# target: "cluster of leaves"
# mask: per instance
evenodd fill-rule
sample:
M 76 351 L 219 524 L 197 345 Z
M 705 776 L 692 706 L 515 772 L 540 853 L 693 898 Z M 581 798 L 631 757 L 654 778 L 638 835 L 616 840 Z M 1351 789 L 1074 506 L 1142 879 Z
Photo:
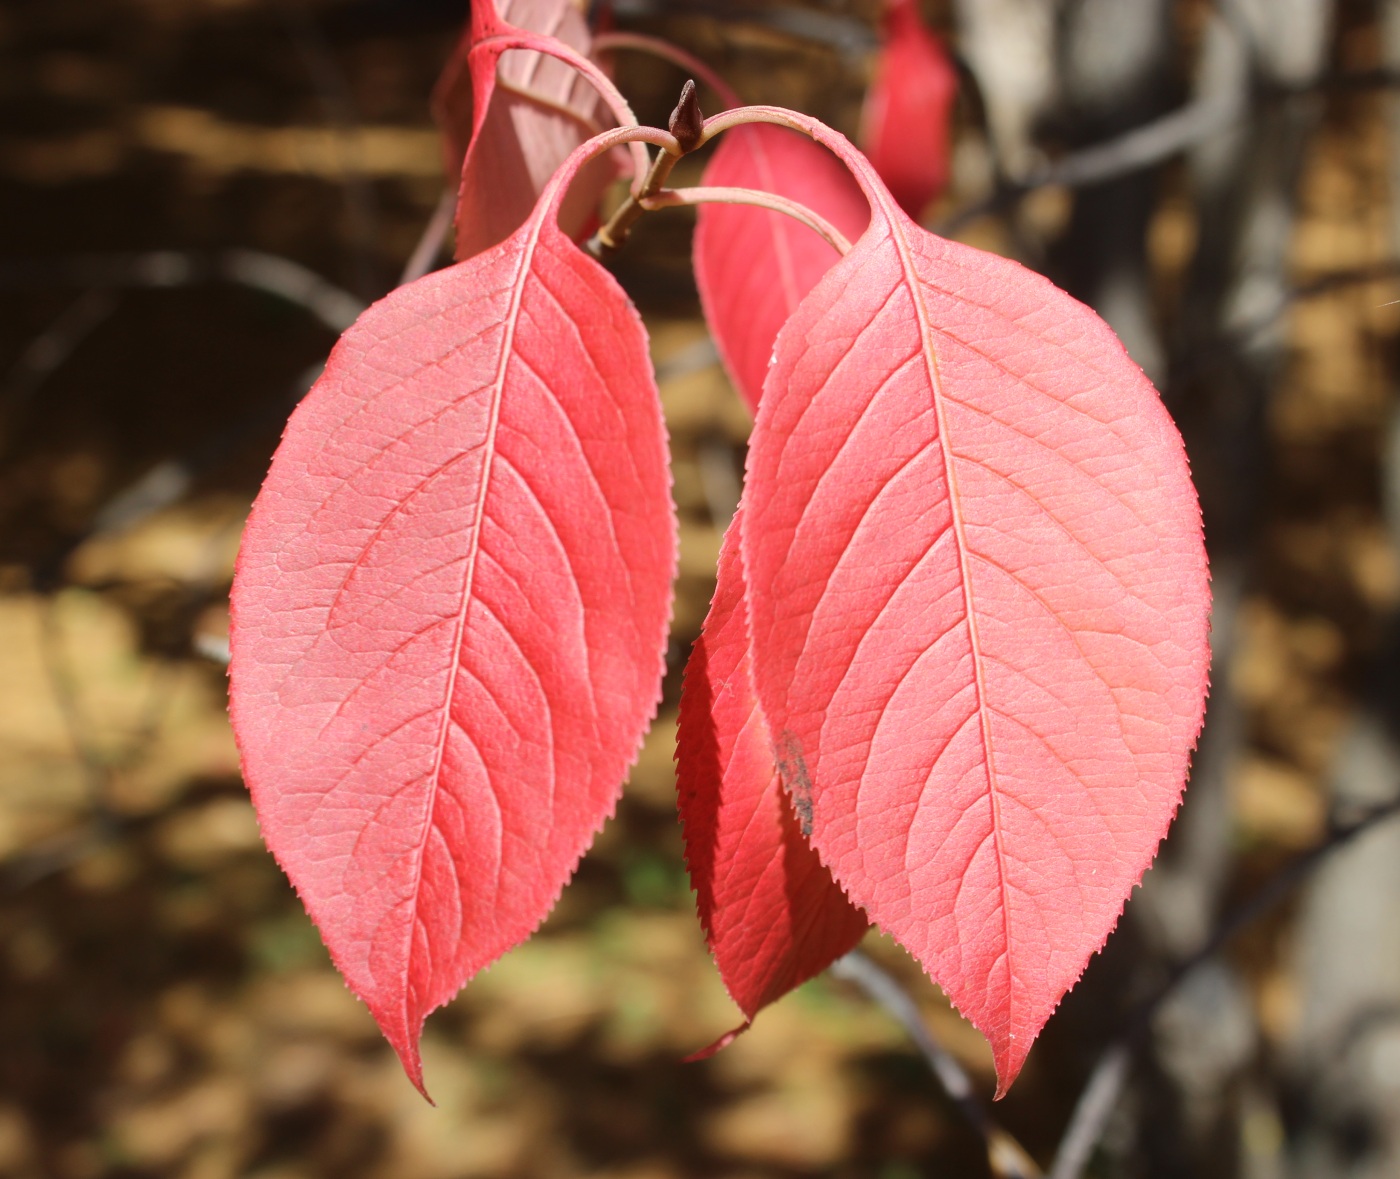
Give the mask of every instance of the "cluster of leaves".
M 1095 314 L 1018 264 L 931 235 L 909 217 L 943 183 L 953 73 L 909 2 L 892 6 L 889 49 L 870 104 L 865 154 L 816 119 L 776 107 L 737 107 L 702 122 L 689 88 L 668 129 L 640 127 L 598 63 L 583 17 L 565 0 L 475 4 L 471 30 L 436 92 L 451 167 L 460 170 L 456 265 L 405 285 L 367 311 L 339 342 L 321 379 L 293 416 L 247 526 L 233 593 L 231 715 L 266 841 L 294 883 L 341 970 L 422 1088 L 418 1041 L 426 1015 L 542 922 L 615 801 L 659 698 L 677 548 L 665 435 L 643 327 L 624 291 L 576 240 L 598 226 L 599 198 L 630 161 L 633 195 L 593 240 L 618 245 L 630 218 L 669 204 L 700 204 L 694 263 L 705 314 L 736 386 L 755 414 L 742 506 L 723 543 L 714 602 L 685 674 L 677 754 L 680 807 L 697 906 L 722 977 L 747 1018 L 851 949 L 873 921 L 904 945 L 991 1042 L 1004 1092 L 1050 1013 L 1106 938 L 1177 808 L 1206 692 L 1208 588 L 1198 510 L 1179 436 L 1150 384 Z M 664 188 L 671 163 L 724 133 L 698 190 Z

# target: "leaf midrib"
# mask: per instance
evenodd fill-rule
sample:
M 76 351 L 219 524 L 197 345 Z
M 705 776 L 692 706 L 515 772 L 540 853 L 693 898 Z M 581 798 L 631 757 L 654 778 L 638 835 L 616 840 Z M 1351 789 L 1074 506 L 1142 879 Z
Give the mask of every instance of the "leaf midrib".
M 480 548 L 486 503 L 489 495 L 495 455 L 495 443 L 506 376 L 512 356 L 523 296 L 544 222 L 537 209 L 530 222 L 530 229 L 519 258 L 502 340 L 500 358 L 494 380 L 490 419 L 483 445 L 485 450 L 461 599 L 451 647 L 452 669 L 442 705 L 442 717 L 429 780 L 429 801 L 422 824 L 419 844 L 415 854 L 414 877 L 411 892 L 414 919 L 407 923 L 405 965 L 405 977 L 411 977 L 414 959 L 414 932 L 416 928 L 427 844 L 435 827 L 435 816 L 443 764 L 451 720 L 451 709 L 461 673 L 461 649 L 469 615 Z M 403 1012 L 406 1029 L 410 1029 L 409 986 L 405 985 L 403 993 Z
M 943 403 L 943 388 L 932 341 L 932 327 L 912 258 L 912 251 L 899 222 L 900 214 L 892 208 L 882 188 L 875 190 L 901 263 L 904 280 L 914 305 L 938 429 L 938 442 L 944 463 L 955 544 L 957 548 L 961 586 L 972 657 L 976 702 L 986 763 L 993 838 L 1002 911 L 1003 953 L 1007 974 L 1007 1026 L 1014 1026 L 1011 1014 L 1014 998 L 1011 984 L 1014 977 L 1005 856 L 1002 837 L 1000 797 L 990 726 L 990 708 L 987 699 L 979 632 L 973 600 L 970 563 L 953 453 Z

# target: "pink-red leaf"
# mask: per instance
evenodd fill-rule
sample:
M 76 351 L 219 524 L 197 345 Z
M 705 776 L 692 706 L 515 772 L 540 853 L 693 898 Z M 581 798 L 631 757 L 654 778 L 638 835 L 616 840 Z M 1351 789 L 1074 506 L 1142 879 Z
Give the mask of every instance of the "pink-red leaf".
M 705 315 L 730 377 L 751 410 L 756 410 L 777 332 L 807 293 L 838 259 L 836 250 L 813 231 L 778 212 L 745 205 L 707 204 L 700 206 L 694 240 L 695 275 Z M 853 241 L 864 229 L 870 217 L 866 199 L 840 160 L 807 137 L 773 125 L 753 124 L 726 132 L 704 174 L 705 186 L 753 188 L 791 198 L 818 213 Z
M 231 715 L 266 841 L 292 880 L 346 980 L 371 1011 L 420 1088 L 418 1040 L 425 1016 L 542 921 L 615 801 L 659 694 L 676 547 L 665 438 L 641 320 L 610 276 L 569 242 L 554 222 L 557 187 L 532 219 L 505 243 L 399 290 L 368 310 L 339 342 L 320 381 L 293 415 L 247 526 L 233 590 Z
M 906 218 L 850 145 L 831 138 L 859 173 L 874 208 L 870 230 L 812 292 L 780 334 L 751 445 L 742 532 L 756 690 L 798 808 L 811 813 L 811 842 L 853 901 L 912 952 L 993 1045 L 1002 1092 L 1016 1076 L 1039 1029 L 1114 926 L 1126 896 L 1148 866 L 1178 804 L 1204 705 L 1209 591 L 1198 509 L 1179 435 L 1150 384 L 1099 317 L 1040 277 L 1009 261 L 934 237 Z
M 592 41 L 583 16 L 569 0 L 499 0 L 474 3 L 471 27 L 446 67 L 433 95 L 434 112 L 445 138 L 449 176 L 460 176 L 456 229 L 456 257 L 462 261 L 503 240 L 523 224 L 558 165 L 587 138 L 612 124 L 612 118 L 594 86 L 573 66 L 539 50 L 493 48 L 489 39 L 521 31 L 539 34 L 587 57 Z M 591 227 L 602 193 L 618 173 L 609 156 L 602 156 L 585 165 L 564 199 L 559 221 L 567 234 L 576 239 Z
M 760 1009 L 817 974 L 856 945 L 868 927 L 867 918 L 849 902 L 806 841 L 779 778 L 767 729 L 752 688 L 743 577 L 738 550 L 737 517 L 722 545 L 716 591 L 704 627 L 687 664 L 679 714 L 677 749 L 678 794 L 690 873 L 701 921 L 725 985 L 749 1022 Z M 738 1031 L 723 1037 L 713 1048 L 727 1044 Z
M 946 186 L 949 177 L 951 144 L 950 118 L 958 87 L 957 72 L 942 41 L 925 25 L 916 0 L 887 0 L 884 42 L 862 115 L 861 147 L 902 209 L 914 219 Z

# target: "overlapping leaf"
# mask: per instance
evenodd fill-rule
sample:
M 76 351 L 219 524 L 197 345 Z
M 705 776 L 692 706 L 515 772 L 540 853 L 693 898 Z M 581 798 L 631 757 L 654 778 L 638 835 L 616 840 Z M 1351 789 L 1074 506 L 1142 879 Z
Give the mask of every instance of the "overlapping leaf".
M 700 207 L 694 241 L 695 276 L 705 315 L 730 377 L 752 411 L 756 410 L 777 332 L 807 293 L 838 259 L 837 251 L 812 230 L 775 211 L 744 205 L 709 204 Z M 705 186 L 752 188 L 790 198 L 818 213 L 853 241 L 870 220 L 866 199 L 846 168 L 829 151 L 804 136 L 776 126 L 755 123 L 726 133 L 705 172 Z
M 883 45 L 862 115 L 860 146 L 902 209 L 913 219 L 948 185 L 951 157 L 950 117 L 957 90 L 957 72 L 944 45 L 924 23 L 916 0 L 887 0 Z
M 737 517 L 722 545 L 714 601 L 686 668 L 679 715 L 677 761 L 679 806 L 685 832 L 688 865 L 702 923 L 726 988 L 747 1018 L 813 976 L 855 946 L 869 926 L 864 914 L 851 905 L 806 841 L 778 775 L 768 732 L 751 685 L 744 582 L 738 551 Z M 709 1049 L 720 1048 L 748 1026 L 748 1022 Z
M 908 220 L 853 148 L 817 126 L 858 172 L 874 207 L 871 229 L 814 289 L 779 336 L 751 444 L 742 537 L 756 688 L 787 783 L 823 861 L 869 918 L 908 948 L 991 1042 L 1004 1092 L 1048 1015 L 1110 931 L 1176 810 L 1204 704 L 1208 591 L 1199 515 L 1179 436 L 1152 387 L 1099 318 L 1044 279 L 1008 261 L 934 237 Z
M 368 310 L 335 348 L 324 376 L 293 415 L 247 526 L 233 591 L 231 712 L 249 784 L 267 843 L 294 883 L 349 985 L 366 1003 L 421 1088 L 417 1042 L 425 1015 L 541 922 L 615 800 L 659 693 L 676 549 L 665 440 L 643 327 L 620 287 L 559 231 L 552 189 L 534 216 L 507 241 L 398 291 Z
M 456 227 L 456 257 L 462 261 L 505 239 L 525 221 L 555 170 L 584 140 L 613 123 L 608 109 L 591 83 L 571 65 L 538 50 L 493 48 L 490 39 L 522 30 L 550 38 L 586 57 L 592 41 L 582 14 L 569 0 L 498 0 L 473 3 L 472 26 L 448 64 L 434 92 L 433 106 L 446 143 L 449 175 L 460 177 Z M 587 164 L 565 197 L 560 217 L 565 232 L 577 239 L 592 227 L 602 192 L 616 176 L 616 168 L 606 155 Z

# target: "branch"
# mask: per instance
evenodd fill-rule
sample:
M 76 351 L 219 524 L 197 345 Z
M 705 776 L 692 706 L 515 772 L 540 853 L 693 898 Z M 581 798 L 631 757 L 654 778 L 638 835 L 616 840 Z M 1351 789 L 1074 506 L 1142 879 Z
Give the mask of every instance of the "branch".
M 0 423 L 12 418 L 24 408 L 48 379 L 61 368 L 86 339 L 111 316 L 119 302 L 109 290 L 87 290 L 31 342 L 0 382 Z
M 584 246 L 587 252 L 600 261 L 622 247 L 632 227 L 648 208 L 648 202 L 662 192 L 665 182 L 679 159 L 699 145 L 704 120 L 696 96 L 696 83 L 689 79 L 682 88 L 679 100 L 669 119 L 669 131 L 675 146 L 660 151 L 636 189 L 601 228 L 596 231 Z
M 1068 154 L 1058 161 L 1038 169 L 1020 183 L 1006 183 L 989 197 L 951 215 L 934 232 L 950 238 L 973 220 L 1015 204 L 1031 192 L 1049 186 L 1082 187 L 1117 179 L 1159 164 L 1243 120 L 1248 107 L 1238 101 L 1213 98 L 1192 102 L 1150 122 L 1101 143 Z
M 1105 1129 L 1129 1073 L 1132 1054 L 1140 1044 L 1156 1012 L 1177 987 L 1198 966 L 1218 952 L 1234 936 L 1272 908 L 1334 852 L 1384 820 L 1400 814 L 1400 797 L 1366 812 L 1345 826 L 1334 823 L 1328 836 L 1320 844 L 1298 856 L 1277 873 L 1250 898 L 1223 919 L 1205 942 L 1172 970 L 1165 984 L 1136 1010 L 1125 1029 L 1102 1054 L 1074 1108 L 1047 1179 L 1079 1179 Z
M 0 263 L 0 290 L 69 285 L 101 290 L 128 288 L 145 289 L 172 289 L 209 282 L 225 281 L 262 291 L 301 308 L 337 335 L 351 325 L 365 306 L 365 302 L 291 259 L 256 250 L 234 249 L 215 254 L 179 251 L 155 251 L 139 254 L 81 255 L 57 259 Z
M 352 92 L 319 26 L 301 3 L 283 1 L 275 6 L 318 95 L 340 151 L 340 169 L 350 230 L 352 254 L 358 292 L 368 298 L 379 288 L 375 247 L 378 238 L 378 209 L 374 190 L 361 165 L 355 139 L 357 116 Z
M 1020 183 L 1007 183 L 991 196 L 951 215 L 935 231 L 942 236 L 953 236 L 971 221 L 1014 205 L 1030 192 L 1049 186 L 1079 188 L 1118 179 L 1157 165 L 1247 120 L 1252 112 L 1246 94 L 1199 99 L 1111 139 L 1068 153 L 1057 161 L 1040 168 Z M 1376 70 L 1333 74 L 1301 85 L 1260 88 L 1255 97 L 1267 103 L 1286 102 L 1325 90 L 1351 91 L 1400 86 L 1400 71 Z
M 864 56 L 878 47 L 878 37 L 869 24 L 851 17 L 800 7 L 759 6 L 755 4 L 713 3 L 708 0 L 614 0 L 612 8 L 620 19 L 630 20 L 663 14 L 669 15 L 688 14 L 712 20 L 721 26 L 738 21 L 769 28 L 789 36 L 827 46 L 851 57 Z
M 1260 335 L 1267 332 L 1295 303 L 1323 296 L 1348 287 L 1390 280 L 1400 277 L 1400 259 L 1391 259 L 1358 267 L 1325 272 L 1285 290 L 1278 296 L 1273 307 L 1267 308 L 1247 320 L 1219 333 L 1211 341 L 1193 346 L 1184 362 L 1174 362 L 1163 390 L 1166 394 L 1183 383 L 1194 378 L 1224 356 L 1248 349 Z
M 399 285 L 405 285 L 427 274 L 442 251 L 449 230 L 454 220 L 458 195 L 456 189 L 448 187 L 443 193 L 430 218 L 399 279 Z
M 1013 1137 L 994 1122 L 976 1096 L 972 1082 L 963 1068 L 932 1036 L 917 1006 L 895 979 L 859 950 L 853 950 L 832 964 L 829 971 L 834 977 L 854 983 L 898 1022 L 914 1041 L 937 1080 L 968 1122 L 983 1140 L 992 1174 L 998 1179 L 1039 1179 L 1041 1172 L 1027 1153 Z

